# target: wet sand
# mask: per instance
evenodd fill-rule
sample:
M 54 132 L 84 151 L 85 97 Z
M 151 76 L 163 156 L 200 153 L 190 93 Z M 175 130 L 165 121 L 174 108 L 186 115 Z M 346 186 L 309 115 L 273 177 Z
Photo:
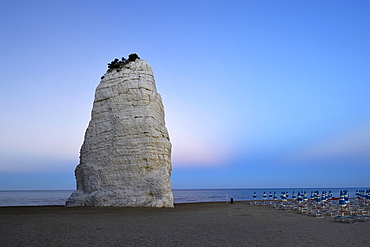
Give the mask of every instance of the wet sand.
M 101 207 L 84 207 L 68 208 L 61 206 L 39 207 L 0 207 L 0 246 L 370 246 L 370 225 L 360 221 L 357 225 L 341 222 L 335 222 L 329 215 L 322 219 L 300 214 L 290 211 L 277 210 L 271 207 L 253 206 L 246 202 L 237 202 L 230 204 L 224 203 L 208 203 L 178 204 L 173 208 L 123 208 Z

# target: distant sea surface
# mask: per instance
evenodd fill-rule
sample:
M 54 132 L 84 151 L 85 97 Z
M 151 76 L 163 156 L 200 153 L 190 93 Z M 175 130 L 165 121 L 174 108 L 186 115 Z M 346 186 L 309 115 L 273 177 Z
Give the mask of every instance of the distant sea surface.
M 275 191 L 279 199 L 281 192 L 288 192 L 290 199 L 293 191 L 296 193 L 299 191 L 306 191 L 309 197 L 310 191 L 319 191 L 320 193 L 323 191 L 331 191 L 334 197 L 339 197 L 340 191 L 347 189 L 350 197 L 355 197 L 356 190 L 365 189 L 368 188 L 264 188 L 258 189 L 174 189 L 173 191 L 175 203 L 215 202 L 228 201 L 232 197 L 234 201 L 240 201 L 253 200 L 253 195 L 255 191 L 257 195 L 257 199 L 262 199 L 263 193 L 266 192 L 268 198 L 270 191 L 273 195 Z M 73 191 L 71 190 L 26 190 L 22 191 L 18 190 L 12 191 L 0 191 L 0 206 L 34 206 L 57 205 L 65 205 L 65 202 Z

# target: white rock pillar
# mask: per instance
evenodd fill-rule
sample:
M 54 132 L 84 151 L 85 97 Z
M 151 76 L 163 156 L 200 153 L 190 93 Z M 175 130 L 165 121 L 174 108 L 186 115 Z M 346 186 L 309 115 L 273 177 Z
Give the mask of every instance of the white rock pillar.
M 66 206 L 109 206 L 132 207 L 173 207 L 173 197 L 170 180 L 171 170 L 171 144 L 168 132 L 165 126 L 165 116 L 161 97 L 157 92 L 152 69 L 144 60 L 136 59 L 137 60 L 124 63 L 118 68 L 108 69 L 97 88 L 89 125 L 86 131 L 84 141 L 80 151 L 80 162 L 75 171 L 77 189 L 66 201 Z

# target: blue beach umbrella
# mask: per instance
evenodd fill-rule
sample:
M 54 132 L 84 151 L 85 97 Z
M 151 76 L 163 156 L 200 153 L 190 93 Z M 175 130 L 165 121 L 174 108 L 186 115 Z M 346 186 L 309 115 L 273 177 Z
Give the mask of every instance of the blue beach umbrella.
M 281 196 L 282 201 L 287 201 L 286 195 L 284 191 L 283 193 L 282 191 Z
M 297 198 L 297 202 L 300 203 L 302 202 L 302 197 L 300 192 L 298 192 Z
M 311 191 L 310 199 L 312 199 L 312 201 L 315 197 L 314 193 L 315 192 Z
M 344 193 L 344 199 L 346 204 L 350 203 L 349 202 L 349 197 L 348 190 L 346 190 L 342 193 Z
M 324 191 L 322 191 L 321 201 L 322 200 L 324 203 L 326 200 L 326 195 Z
M 306 191 L 304 191 L 303 194 L 303 199 L 304 201 L 308 201 L 308 199 Z
M 257 199 L 257 195 L 256 192 L 254 192 L 253 197 L 254 201 L 255 200 Z
M 316 203 L 320 203 L 321 201 L 320 194 L 318 193 L 316 193 L 316 195 L 315 199 Z
M 293 191 L 292 194 L 292 198 L 295 202 L 296 198 L 295 191 Z
M 266 193 L 264 191 L 263 193 L 263 200 L 265 201 L 267 197 Z
M 274 192 L 273 199 L 276 200 L 277 200 L 277 196 L 276 192 Z
M 273 196 L 272 197 L 272 192 L 270 190 L 269 196 L 269 200 L 272 200 Z
M 341 190 L 340 192 L 340 196 L 339 205 L 343 207 L 346 205 L 345 198 L 344 199 L 344 194 Z
M 284 194 L 284 201 L 287 201 L 288 197 L 288 196 L 285 192 Z

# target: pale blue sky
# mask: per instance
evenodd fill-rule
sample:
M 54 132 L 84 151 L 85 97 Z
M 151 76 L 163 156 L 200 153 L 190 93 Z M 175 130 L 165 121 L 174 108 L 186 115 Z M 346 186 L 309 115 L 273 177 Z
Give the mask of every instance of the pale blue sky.
M 240 188 L 263 187 L 338 187 L 369 186 L 370 158 L 370 1 L 215 1 L 123 1 L 0 1 L 0 8 L 0 55 L 1 76 L 0 105 L 0 189 L 71 189 L 75 188 L 74 169 L 78 162 L 79 151 L 90 116 L 95 89 L 106 70 L 108 62 L 134 52 L 152 66 L 159 92 L 162 96 L 166 112 L 166 121 L 173 145 L 173 173 L 172 180 L 174 188 Z

